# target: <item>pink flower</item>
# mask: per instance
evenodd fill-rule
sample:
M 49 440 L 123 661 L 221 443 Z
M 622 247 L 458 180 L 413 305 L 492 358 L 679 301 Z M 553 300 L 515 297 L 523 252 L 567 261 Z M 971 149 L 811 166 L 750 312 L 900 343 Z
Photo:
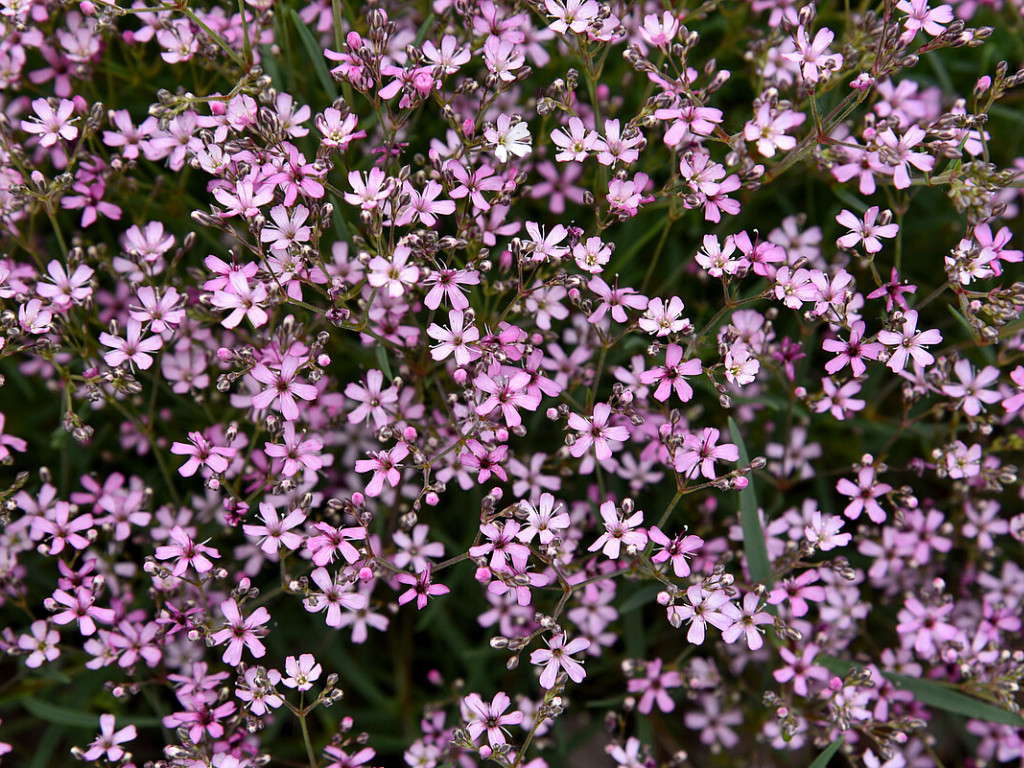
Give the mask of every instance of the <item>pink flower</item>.
M 885 495 L 892 490 L 892 486 L 877 481 L 875 467 L 869 464 L 859 470 L 856 484 L 846 478 L 842 478 L 837 482 L 836 490 L 840 493 L 853 499 L 844 510 L 844 514 L 851 519 L 857 519 L 862 511 L 866 511 L 871 521 L 880 524 L 886 520 L 886 513 L 876 499 Z M 865 456 L 866 461 L 871 461 L 871 456 Z
M 371 480 L 366 489 L 366 495 L 372 497 L 379 496 L 383 490 L 385 480 L 393 489 L 401 480 L 401 473 L 397 466 L 410 452 L 407 444 L 401 442 L 389 451 L 372 452 L 369 459 L 361 459 L 356 461 L 355 466 L 356 473 L 373 472 Z
M 642 693 L 636 709 L 643 714 L 650 714 L 656 702 L 661 712 L 668 713 L 673 712 L 676 704 L 666 689 L 682 686 L 682 678 L 679 672 L 675 670 L 662 671 L 663 659 L 657 658 L 645 663 L 645 677 L 628 680 L 627 689 L 630 693 Z
M 762 631 L 759 627 L 774 623 L 774 618 L 768 613 L 761 609 L 761 598 L 753 592 L 748 592 L 743 599 L 742 608 L 738 608 L 732 602 L 723 607 L 723 611 L 734 620 L 732 624 L 723 630 L 722 637 L 725 642 L 731 644 L 743 636 L 749 649 L 753 651 L 759 650 L 763 645 Z
M 247 536 L 260 537 L 259 546 L 266 555 L 277 555 L 281 546 L 289 550 L 297 550 L 303 545 L 304 539 L 302 535 L 292 531 L 305 521 L 306 515 L 300 507 L 289 512 L 284 519 L 280 519 L 276 509 L 269 502 L 261 501 L 259 507 L 262 524 L 258 525 L 250 524 L 243 525 L 243 531 Z
M 292 421 L 299 417 L 299 410 L 295 398 L 307 401 L 316 400 L 318 393 L 317 388 L 296 375 L 303 362 L 299 358 L 290 355 L 283 358 L 278 370 L 272 369 L 263 363 L 257 363 L 250 372 L 253 378 L 268 387 L 261 392 L 252 396 L 252 407 L 257 410 L 263 410 L 272 406 L 281 413 L 285 420 Z
M 710 480 L 716 479 L 715 462 L 719 460 L 737 461 L 739 457 L 738 446 L 731 444 L 716 444 L 721 432 L 716 428 L 705 428 L 699 434 L 693 433 L 685 435 L 682 447 L 675 453 L 674 464 L 676 470 L 691 479 L 697 476 L 698 471 Z
M 443 584 L 431 584 L 431 565 L 427 563 L 427 566 L 415 575 L 402 573 L 397 575 L 397 581 L 404 584 L 410 585 L 410 589 L 400 595 L 398 599 L 398 604 L 403 605 L 415 599 L 418 609 L 421 610 L 426 607 L 429 597 L 448 594 L 451 590 Z
M 353 590 L 353 583 L 340 572 L 333 578 L 326 568 L 318 567 L 310 575 L 310 579 L 320 591 L 311 590 L 304 602 L 305 609 L 310 613 L 324 612 L 326 625 L 335 628 L 343 626 L 345 615 L 341 609 L 351 612 L 365 611 L 369 603 L 368 596 Z
M 687 560 L 687 556 L 697 551 L 704 545 L 704 541 L 701 537 L 694 535 L 679 534 L 671 539 L 657 526 L 652 526 L 648 532 L 650 540 L 663 548 L 652 556 L 651 560 L 655 563 L 671 562 L 674 574 L 679 578 L 684 578 L 690 575 L 691 571 Z
M 902 332 L 884 331 L 878 332 L 878 340 L 889 346 L 897 347 L 891 355 L 886 365 L 895 372 L 903 371 L 908 359 L 912 359 L 924 368 L 934 362 L 934 357 L 925 349 L 925 345 L 939 344 L 942 340 L 942 334 L 937 330 L 917 331 L 918 312 L 914 310 L 910 310 L 904 315 Z
M 523 722 L 525 713 L 517 710 L 504 714 L 511 704 L 510 698 L 503 692 L 497 692 L 489 705 L 477 694 L 472 692 L 463 699 L 463 705 L 469 716 L 467 726 L 467 730 L 471 739 L 475 741 L 482 733 L 486 732 L 489 744 L 493 747 L 507 743 L 505 725 L 517 725 Z
M 667 348 L 665 365 L 643 372 L 640 376 L 640 381 L 645 384 L 659 384 L 652 397 L 661 402 L 667 400 L 673 390 L 680 401 L 685 403 L 693 398 L 693 390 L 683 377 L 699 375 L 702 370 L 701 361 L 696 358 L 682 362 L 683 348 L 676 344 L 669 344 Z
M 266 608 L 260 607 L 247 617 L 241 615 L 237 602 L 233 598 L 220 603 L 220 609 L 228 624 L 210 637 L 215 645 L 228 644 L 223 655 L 223 662 L 236 667 L 241 661 L 243 648 L 248 648 L 254 658 L 262 658 L 267 651 L 259 638 L 267 631 L 260 628 L 270 621 L 270 615 Z
M 571 455 L 577 458 L 581 457 L 593 446 L 598 460 L 603 461 L 612 456 L 612 444 L 626 441 L 630 434 L 625 426 L 608 426 L 611 415 L 611 407 L 605 403 L 600 403 L 595 405 L 592 417 L 584 417 L 574 413 L 569 415 L 568 426 L 578 432 L 570 449 Z
M 318 663 L 313 655 L 308 653 L 300 655 L 297 660 L 294 656 L 287 656 L 285 664 L 285 671 L 288 677 L 283 678 L 282 682 L 287 687 L 302 691 L 310 690 L 315 682 L 322 675 L 322 666 Z
M 606 530 L 587 550 L 591 552 L 601 550 L 606 557 L 615 560 L 620 556 L 620 546 L 624 544 L 628 548 L 638 551 L 647 544 L 647 534 L 641 529 L 637 530 L 637 526 L 641 525 L 643 521 L 643 512 L 638 510 L 627 518 L 621 517 L 613 501 L 609 500 L 601 504 L 600 511 Z
M 158 560 L 164 560 L 177 559 L 172 574 L 180 578 L 191 564 L 197 574 L 207 573 L 213 569 L 213 564 L 209 558 L 219 558 L 220 554 L 217 550 L 204 544 L 193 542 L 191 538 L 180 525 L 176 525 L 169 531 L 169 536 L 175 543 L 171 545 L 163 545 L 156 548 L 155 555 Z
M 78 135 L 78 128 L 71 124 L 79 118 L 72 116 L 74 112 L 74 102 L 62 98 L 55 110 L 45 98 L 37 98 L 32 103 L 32 107 L 35 114 L 31 119 L 21 121 L 21 128 L 29 133 L 40 135 L 39 143 L 43 147 L 52 147 L 60 138 L 70 141 L 75 139 Z
M 580 637 L 566 643 L 567 636 L 563 632 L 546 641 L 549 648 L 535 650 L 531 653 L 530 662 L 535 665 L 545 665 L 540 677 L 540 684 L 546 691 L 554 688 L 560 671 L 564 671 L 574 683 L 580 683 L 585 677 L 585 671 L 581 662 L 571 658 L 572 655 L 589 648 L 591 644 L 590 640 Z
M 115 732 L 115 716 L 111 714 L 102 714 L 100 718 L 101 733 L 97 738 L 82 755 L 82 761 L 97 761 L 102 757 L 114 764 L 119 762 L 126 753 L 119 745 L 136 739 L 137 733 L 135 725 L 129 725 Z
M 199 432 L 189 432 L 188 436 L 190 443 L 174 442 L 170 448 L 172 454 L 189 456 L 188 460 L 179 469 L 179 473 L 184 477 L 191 477 L 203 465 L 215 474 L 220 474 L 228 470 L 229 462 L 236 454 L 235 448 L 216 446 Z
M 841 237 L 837 241 L 837 247 L 852 249 L 862 242 L 867 253 L 872 254 L 879 252 L 882 248 L 882 244 L 878 237 L 891 238 L 896 236 L 900 227 L 894 223 L 879 225 L 875 223 L 879 213 L 879 206 L 871 206 L 865 213 L 863 220 L 859 219 L 855 214 L 845 209 L 836 217 L 837 222 L 850 229 L 850 233 Z
M 678 628 L 685 620 L 691 625 L 687 635 L 687 641 L 696 645 L 702 645 L 706 636 L 706 629 L 709 624 L 721 630 L 725 629 L 733 624 L 734 620 L 723 611 L 724 607 L 730 599 L 724 590 L 708 591 L 697 583 L 688 588 L 686 594 L 687 602 L 681 605 L 669 607 L 669 619 L 673 626 Z
M 142 325 L 138 320 L 129 319 L 127 327 L 127 337 L 123 339 L 105 332 L 100 334 L 99 341 L 106 346 L 111 347 L 111 351 L 106 352 L 103 356 L 108 365 L 115 367 L 127 362 L 133 370 L 135 366 L 146 371 L 152 364 L 153 360 L 149 353 L 159 350 L 163 345 L 163 340 L 158 336 L 152 336 L 142 340 Z

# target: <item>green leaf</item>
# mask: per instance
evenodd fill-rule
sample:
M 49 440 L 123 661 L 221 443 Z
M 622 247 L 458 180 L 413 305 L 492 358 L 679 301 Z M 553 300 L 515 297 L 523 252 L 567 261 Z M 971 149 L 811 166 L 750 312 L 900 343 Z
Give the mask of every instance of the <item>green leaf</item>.
M 428 33 L 436 18 L 434 13 L 430 13 L 418 30 L 413 43 L 414 46 L 419 47 L 426 38 Z
M 302 21 L 293 8 L 287 8 L 287 13 L 296 29 L 300 39 L 306 51 L 315 72 L 329 98 L 333 99 L 336 94 L 336 87 L 327 68 L 322 50 L 310 30 Z
M 645 586 L 639 589 L 633 594 L 620 606 L 619 610 L 620 614 L 626 614 L 654 601 L 658 593 L 662 588 L 660 584 L 654 584 Z
M 917 700 L 923 704 L 952 713 L 980 720 L 1008 725 L 1019 728 L 1024 727 L 1024 717 L 961 692 L 951 685 L 931 680 L 906 676 L 889 672 L 882 672 L 883 676 L 889 680 L 897 687 L 911 692 Z M 816 664 L 823 666 L 835 675 L 844 676 L 853 668 L 861 666 L 838 658 L 820 655 L 814 659 Z
M 748 486 L 739 492 L 740 500 L 740 514 L 744 548 L 752 580 L 769 586 L 769 579 L 771 571 L 764 533 L 758 513 L 759 508 L 753 476 L 748 474 Z M 737 446 L 739 454 L 739 463 L 744 466 L 750 462 L 749 455 L 738 426 L 734 418 L 730 416 L 728 422 L 731 439 Z
M 1024 727 L 1024 717 L 963 693 L 951 686 L 934 681 L 891 673 L 882 673 L 898 687 L 912 692 L 917 700 L 924 704 L 956 714 L 976 719 L 1008 725 L 1018 728 Z
M 390 382 L 394 377 L 391 370 L 386 350 L 383 345 L 378 344 L 375 347 L 376 358 L 384 375 Z
M 845 737 L 841 735 L 830 744 L 811 764 L 808 768 L 826 768 L 832 758 L 845 742 Z
M 25 697 L 19 701 L 29 713 L 42 720 L 64 726 L 77 727 L 95 729 L 99 727 L 99 715 L 87 713 L 50 703 L 31 697 Z M 132 724 L 138 727 L 160 727 L 160 719 L 155 717 L 136 717 L 124 715 L 117 715 L 118 724 Z

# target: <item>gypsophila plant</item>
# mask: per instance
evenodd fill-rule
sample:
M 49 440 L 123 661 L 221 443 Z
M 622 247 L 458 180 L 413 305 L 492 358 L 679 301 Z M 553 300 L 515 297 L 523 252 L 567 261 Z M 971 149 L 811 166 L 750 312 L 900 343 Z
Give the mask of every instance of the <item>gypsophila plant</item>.
M 1024 489 L 1017 469 L 1024 449 L 1024 276 L 1020 229 L 1024 175 L 1024 3 L 1020 0 L 864 0 L 816 5 L 800 0 L 310 0 L 0 1 L 0 753 L 9 765 L 186 768 L 441 766 L 684 768 L 779 766 L 920 768 L 1023 762 Z

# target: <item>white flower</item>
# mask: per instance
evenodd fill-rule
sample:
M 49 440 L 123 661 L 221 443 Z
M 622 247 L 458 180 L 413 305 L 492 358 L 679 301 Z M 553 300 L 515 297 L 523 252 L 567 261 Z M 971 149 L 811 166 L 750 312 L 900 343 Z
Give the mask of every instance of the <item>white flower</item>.
M 508 160 L 510 155 L 522 157 L 531 151 L 529 127 L 522 121 L 512 124 L 510 116 L 503 114 L 498 117 L 496 127 L 485 129 L 484 135 L 487 142 L 492 145 L 495 156 L 501 163 Z

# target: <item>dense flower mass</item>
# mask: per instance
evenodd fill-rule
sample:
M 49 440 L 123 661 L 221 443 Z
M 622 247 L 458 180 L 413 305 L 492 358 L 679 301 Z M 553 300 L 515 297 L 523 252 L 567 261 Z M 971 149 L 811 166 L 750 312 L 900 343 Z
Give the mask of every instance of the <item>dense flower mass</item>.
M 123 768 L 255 768 L 263 765 L 551 768 L 595 761 L 634 768 L 841 764 L 869 768 L 1020 764 L 1024 756 L 1022 603 L 1024 400 L 1021 89 L 1023 0 L 812 3 L 802 0 L 416 0 L 200 0 L 190 3 L 6 0 L 0 4 L 0 757 L 15 765 L 84 764 Z

